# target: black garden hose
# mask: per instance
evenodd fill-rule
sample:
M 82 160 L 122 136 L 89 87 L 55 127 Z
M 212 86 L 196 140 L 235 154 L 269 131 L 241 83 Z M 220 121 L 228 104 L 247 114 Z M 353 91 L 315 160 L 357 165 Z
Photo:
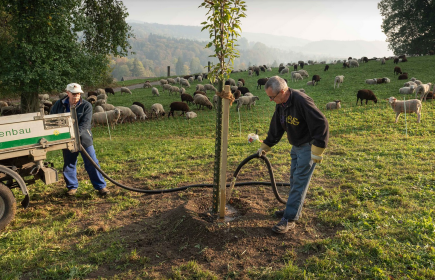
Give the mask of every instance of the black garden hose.
M 286 205 L 286 200 L 282 199 L 277 190 L 276 184 L 270 162 L 265 155 L 259 156 L 255 153 L 243 160 L 239 165 L 234 173 L 234 177 L 233 180 L 234 186 L 264 185 L 268 186 L 272 186 L 272 189 L 278 201 Z M 255 158 L 260 158 L 266 163 L 269 173 L 272 182 L 252 182 L 254 181 L 246 182 L 234 183 L 236 179 L 238 174 L 243 166 L 248 162 Z M 140 193 L 153 194 L 158 194 L 175 192 L 185 190 L 189 188 L 200 187 L 213 187 L 213 184 L 199 184 L 187 185 L 187 186 L 169 189 L 153 190 L 148 190 L 133 188 L 122 184 L 114 180 L 110 177 L 97 165 L 86 151 L 81 144 L 81 151 L 96 169 L 108 180 L 114 184 L 126 190 Z M 284 186 L 289 186 L 289 183 L 278 183 Z M 229 183 L 225 185 L 228 187 L 232 184 Z

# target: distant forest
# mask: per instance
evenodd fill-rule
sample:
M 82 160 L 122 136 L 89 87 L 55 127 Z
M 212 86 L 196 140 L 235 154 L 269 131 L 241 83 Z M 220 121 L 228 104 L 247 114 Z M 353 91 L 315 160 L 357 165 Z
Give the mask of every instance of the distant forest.
M 118 80 L 125 76 L 134 77 L 142 77 L 167 76 L 167 66 L 170 66 L 171 71 L 171 75 L 181 75 L 204 72 L 207 72 L 208 61 L 217 62 L 214 58 L 208 57 L 212 54 L 212 50 L 204 48 L 208 41 L 192 40 L 148 33 L 134 25 L 136 38 L 130 40 L 133 54 L 126 57 L 112 57 L 111 66 L 113 70 L 112 75 Z M 306 57 L 301 53 L 273 48 L 268 47 L 262 43 L 258 42 L 250 42 L 245 38 L 241 37 L 237 43 L 240 54 L 240 58 L 235 60 L 234 69 L 245 69 L 252 65 L 264 64 L 275 67 L 280 63 L 286 63 L 295 61 L 312 59 L 314 56 Z

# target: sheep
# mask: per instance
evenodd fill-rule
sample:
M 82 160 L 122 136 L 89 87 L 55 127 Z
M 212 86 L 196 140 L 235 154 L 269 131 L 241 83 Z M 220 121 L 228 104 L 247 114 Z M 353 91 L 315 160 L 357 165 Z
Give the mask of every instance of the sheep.
M 408 74 L 407 73 L 403 73 L 398 76 L 398 80 L 407 80 L 408 78 Z
M 308 79 L 309 75 L 308 72 L 305 70 L 299 70 L 295 73 L 299 73 L 302 77 L 307 77 Z
M 196 89 L 196 91 L 201 91 L 205 92 L 206 91 L 204 87 L 205 86 L 201 84 L 197 84 Z
M 114 126 L 117 122 L 121 115 L 121 111 L 120 110 L 115 108 L 116 109 L 105 112 L 98 112 L 93 114 L 92 117 L 92 121 L 93 125 L 98 124 L 110 124 L 112 129 L 114 129 Z
M 358 61 L 354 60 L 350 60 L 349 62 L 349 66 L 352 67 L 359 67 L 359 65 Z
M 248 73 L 249 76 L 252 76 L 253 72 L 252 70 L 249 70 Z
M 231 86 L 230 88 L 231 92 L 234 92 L 239 89 L 238 88 L 237 86 Z
M 384 58 L 382 58 L 381 61 L 381 65 L 384 65 L 386 63 L 386 59 Z
M 376 83 L 379 84 L 386 83 L 387 81 L 387 79 L 385 78 L 378 78 L 380 79 L 376 79 Z
M 421 85 L 423 83 L 419 80 L 416 80 L 414 81 L 417 86 Z
M 282 70 L 286 68 L 287 67 L 283 66 L 283 64 L 281 64 L 278 69 L 278 73 L 281 73 Z M 288 74 L 288 71 L 287 72 Z
M 343 62 L 343 68 L 350 68 L 349 63 L 347 62 Z
M 296 73 L 292 72 L 291 77 L 292 75 L 292 82 L 293 80 L 295 81 L 299 80 L 303 80 L 303 78 L 301 74 L 300 73 Z
M 236 86 L 235 80 L 231 78 L 230 78 L 225 81 L 225 85 Z
M 170 105 L 170 111 L 168 115 L 168 119 L 171 115 L 174 117 L 174 112 L 177 111 L 182 111 L 182 113 L 180 115 L 180 116 L 185 114 L 185 112 L 189 112 L 190 111 L 189 107 L 186 103 L 182 102 L 172 102 Z
M 180 83 L 180 79 L 182 78 L 179 77 L 177 77 L 174 79 L 176 83 Z
M 95 105 L 96 106 L 100 106 L 105 104 L 108 102 L 104 99 L 99 99 L 101 100 L 96 100 Z
M 245 85 L 241 82 L 243 81 L 238 81 L 237 83 L 237 87 L 242 87 Z
M 101 104 L 103 105 L 99 105 L 106 111 L 114 110 L 115 108 L 115 106 L 111 104 Z
M 157 88 L 155 86 L 154 88 L 153 86 L 152 91 L 153 96 L 159 96 L 159 92 Z
M 152 86 L 150 82 L 148 81 L 146 81 L 143 86 L 143 88 L 151 88 Z
M 106 94 L 101 94 L 97 96 L 97 100 L 101 100 L 102 99 L 107 100 L 107 98 L 108 98 Z
M 335 101 L 327 103 L 326 105 L 326 109 L 329 110 L 336 109 L 340 109 L 341 107 L 341 101 L 339 100 L 335 100 Z
M 165 90 L 169 90 L 167 91 L 171 92 L 172 86 L 169 84 L 163 84 L 162 89 L 163 92 L 165 92 Z
M 239 87 L 238 89 L 241 93 L 243 96 L 246 92 L 250 92 L 250 90 L 246 87 Z
M 283 68 L 280 72 L 280 74 L 288 74 L 289 72 L 289 68 Z
M 255 96 L 250 92 L 248 92 L 243 95 L 244 96 Z
M 136 116 L 133 112 L 129 107 L 119 106 L 114 107 L 121 111 L 120 123 L 122 124 L 124 120 L 128 118 L 132 118 L 132 119 L 136 120 Z
M 357 94 L 357 98 L 356 105 L 358 104 L 358 100 L 361 99 L 361 106 L 363 101 L 365 98 L 366 100 L 366 106 L 368 101 L 369 100 L 373 100 L 375 104 L 377 103 L 377 99 L 373 92 L 372 91 L 367 89 L 362 89 L 364 90 L 359 90 Z
M 164 84 L 168 84 L 168 81 L 166 79 L 163 79 L 159 80 L 161 86 L 163 87 Z
M 237 110 L 239 110 L 242 105 L 247 105 L 247 109 L 251 109 L 251 105 L 255 104 L 255 101 L 260 99 L 259 98 L 258 96 L 241 96 L 237 101 L 238 105 L 237 106 Z
M 0 108 L 7 107 L 8 105 L 6 102 L 2 101 L 0 101 Z
M 206 108 L 212 109 L 213 107 L 213 106 L 209 99 L 205 96 L 201 94 L 197 94 L 195 95 L 194 96 L 194 102 L 197 106 L 198 104 L 200 108 L 203 106 L 208 107 Z
M 336 76 L 334 82 L 334 90 L 337 83 L 337 88 L 339 88 L 339 85 L 343 83 L 344 81 L 344 75 L 339 75 L 341 76 Z
M 424 97 L 425 102 L 426 100 L 427 93 L 430 91 L 430 87 L 433 85 L 430 83 L 427 84 L 424 84 L 418 85 L 415 91 L 415 97 L 416 99 L 418 95 L 421 94 L 420 99 L 422 101 Z
M 195 91 L 193 95 L 194 96 L 198 94 L 200 94 L 206 96 L 206 93 L 204 92 L 199 91 Z
M 412 85 L 409 87 L 403 87 L 399 89 L 399 94 L 410 94 L 414 93 L 415 89 L 415 87 L 416 86 Z
M 321 79 L 319 75 L 313 75 L 312 80 L 314 84 L 318 84 L 318 83 L 320 80 Z
M 243 85 L 242 86 L 246 85 L 245 84 L 245 80 L 243 78 L 239 78 L 238 81 L 242 82 Z
M 106 93 L 104 89 L 99 88 L 99 89 L 96 90 L 97 95 L 104 94 Z
M 163 104 L 157 103 L 156 103 L 151 106 L 151 118 L 153 118 L 154 113 L 158 119 L 159 115 L 163 116 L 165 115 L 165 111 L 162 105 Z
M 329 69 L 329 65 L 325 65 L 324 71 L 328 71 Z
M 105 92 L 108 93 L 113 93 L 111 94 L 115 95 L 115 93 L 113 89 L 114 88 L 105 88 Z
M 213 90 L 216 94 L 217 90 L 214 86 L 210 84 L 206 84 L 205 86 L 204 84 L 205 92 L 207 92 L 207 90 Z
M 202 82 L 203 78 L 200 74 L 197 78 L 197 81 Z
M 399 62 L 399 58 L 394 58 L 394 62 L 393 60 L 394 64 L 398 64 Z
M 126 87 L 121 87 L 121 95 L 123 93 L 127 93 L 131 95 L 133 93 L 130 91 L 131 90 Z
M 86 100 L 92 104 L 95 104 L 97 100 L 96 96 L 89 96 Z
M 194 77 L 189 77 L 187 80 L 190 82 L 194 82 Z
M 58 94 L 59 99 L 62 99 L 68 96 L 69 95 L 65 92 L 62 92 Z M 89 97 L 89 92 L 88 95 Z
M 185 114 L 186 119 L 189 119 L 187 120 L 194 118 L 198 117 L 197 116 L 197 114 L 195 112 L 191 111 L 187 112 Z
M 400 67 L 396 66 L 395 68 L 394 66 L 394 72 L 392 72 L 396 75 L 397 74 L 402 74 L 402 72 Z
M 373 79 L 366 79 L 365 82 L 367 84 L 377 84 L 377 79 L 375 78 Z
M 270 68 L 269 66 L 266 70 L 267 72 L 271 72 L 272 70 L 271 66 Z
M 190 88 L 190 83 L 186 80 L 181 80 L 180 82 L 182 86 L 186 86 L 186 87 Z
M 404 101 L 398 101 L 395 97 L 391 97 L 387 99 L 393 110 L 396 112 L 396 117 L 395 122 L 397 124 L 400 113 L 416 113 L 417 115 L 417 123 L 420 123 L 421 116 L 421 112 L 422 104 L 420 100 L 416 99 L 412 99 Z
M 417 87 L 417 84 L 416 83 L 412 81 L 407 81 L 409 82 L 404 83 L 404 87 L 408 87 L 412 86 Z
M 167 80 L 169 84 L 175 84 L 176 83 L 175 79 L 171 78 L 167 78 L 166 80 Z
M 382 78 L 384 83 L 390 83 L 390 79 L 386 77 Z
M 137 105 L 131 105 L 130 108 L 133 113 L 138 117 L 139 117 L 140 120 L 145 120 L 147 117 L 142 107 L 141 107 Z
M 171 86 L 170 93 L 169 91 L 170 95 L 173 93 L 178 93 L 176 92 L 180 93 L 180 88 L 179 88 L 175 86 Z
M 296 63 L 294 66 L 294 70 L 297 71 L 298 65 Z
M 185 75 L 187 76 L 183 76 L 183 79 L 187 80 L 192 77 L 194 76 L 190 75 Z
M 102 108 L 104 107 L 99 106 L 95 106 L 94 111 L 94 113 L 100 112 L 104 112 L 106 111 Z
M 314 81 L 308 81 L 307 84 L 307 86 L 314 86 L 315 82 L 314 84 Z
M 143 103 L 136 101 L 135 102 L 134 101 L 132 105 L 136 105 L 142 108 L 145 113 L 145 107 Z
M 185 101 L 187 103 L 192 103 L 194 102 L 194 98 L 191 95 L 187 94 L 181 94 L 181 101 Z
M 6 106 L 1 108 L 1 116 L 8 116 L 12 115 L 19 114 L 21 113 L 21 109 L 17 107 L 13 106 Z
M 257 82 L 257 90 L 259 86 L 261 90 L 261 86 L 266 84 L 266 83 L 268 80 L 268 78 L 260 78 L 262 79 L 258 79 Z
M 38 97 L 40 101 L 47 100 L 51 99 L 49 98 L 51 97 L 47 94 L 38 94 Z
M 233 96 L 236 100 L 237 99 L 241 96 L 241 91 L 240 90 L 236 90 L 233 94 Z
M 213 104 L 216 109 L 217 109 L 218 101 L 218 97 L 219 99 L 218 95 L 215 94 L 213 97 Z

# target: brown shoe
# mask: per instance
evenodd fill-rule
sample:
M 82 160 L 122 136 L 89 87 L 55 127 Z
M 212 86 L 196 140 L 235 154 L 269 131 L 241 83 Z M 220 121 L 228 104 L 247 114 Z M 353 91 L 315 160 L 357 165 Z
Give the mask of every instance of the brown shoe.
M 75 195 L 77 191 L 77 189 L 69 189 L 66 194 L 69 196 L 75 196 Z
M 103 196 L 110 194 L 110 192 L 107 188 L 103 188 L 103 189 L 98 190 L 98 193 Z

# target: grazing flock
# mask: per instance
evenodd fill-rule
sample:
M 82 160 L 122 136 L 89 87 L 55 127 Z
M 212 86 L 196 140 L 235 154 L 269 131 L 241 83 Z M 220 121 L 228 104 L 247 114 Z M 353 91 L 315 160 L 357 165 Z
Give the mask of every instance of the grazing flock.
M 217 107 L 218 98 L 216 86 L 207 81 L 207 74 L 203 73 L 181 77 L 161 79 L 157 82 L 146 81 L 143 85 L 143 89 L 150 89 L 150 96 L 157 101 L 162 94 L 168 94 L 174 100 L 166 107 L 156 102 L 148 109 L 139 101 L 133 101 L 130 107 L 111 105 L 109 95 L 115 95 L 115 91 L 111 88 L 102 88 L 82 94 L 83 98 L 94 105 L 93 124 L 109 125 L 113 128 L 118 124 L 131 121 L 138 121 L 162 117 L 167 114 L 168 118 L 174 117 L 177 111 L 187 119 L 192 119 L 197 117 L 201 110 L 210 110 Z M 434 99 L 433 93 L 435 89 L 430 82 L 425 83 L 413 77 L 408 80 L 408 73 L 401 70 L 407 67 L 394 66 L 393 75 L 399 80 L 407 80 L 399 90 L 399 94 L 404 94 L 408 95 L 415 94 L 415 99 L 405 101 L 399 101 L 393 96 L 386 99 L 396 114 L 396 123 L 401 112 L 416 113 L 418 117 L 417 121 L 420 122 L 421 116 L 422 101 L 426 101 L 427 98 Z M 260 98 L 251 93 L 243 77 L 237 80 L 230 78 L 225 81 L 225 85 L 229 85 L 235 99 L 236 111 L 244 107 L 248 110 L 252 109 Z M 365 57 L 358 59 L 350 57 L 346 60 L 333 62 L 325 66 L 324 71 L 328 71 L 331 67 L 344 67 L 342 69 L 359 67 L 370 61 L 376 61 L 382 65 L 389 65 L 386 61 L 391 60 L 396 64 L 407 62 L 406 56 L 379 58 L 369 59 Z M 279 64 L 277 74 L 294 82 L 301 81 L 305 78 L 310 79 L 308 71 L 303 69 L 305 65 L 317 64 L 312 61 L 298 61 L 298 63 Z M 379 100 L 371 89 L 359 89 L 356 94 L 356 104 L 371 101 L 376 104 Z M 254 75 L 259 76 L 261 72 L 271 72 L 272 68 L 265 65 L 249 67 L 246 71 L 238 70 L 233 73 L 244 72 L 250 77 Z M 7 102 L 0 101 L 1 115 L 8 115 L 20 113 L 19 107 Z M 53 103 L 48 94 L 39 94 L 40 105 L 48 113 Z M 386 77 L 378 78 L 367 77 L 364 84 L 373 85 L 390 83 L 390 78 Z M 326 104 L 326 110 L 336 110 L 341 108 L 341 100 L 334 100 Z M 307 86 L 317 86 L 322 79 L 320 73 L 312 75 L 311 80 L 306 83 Z M 345 75 L 339 75 L 334 78 L 334 91 L 344 84 Z M 258 77 L 256 86 L 257 90 L 262 89 L 268 80 L 267 76 L 262 78 Z M 132 95 L 133 100 L 137 97 L 126 87 L 121 87 L 120 94 Z M 59 93 L 59 98 L 65 97 L 67 93 Z M 191 86 L 191 83 L 196 83 L 196 86 Z M 209 97 L 210 92 L 215 96 Z M 196 112 L 192 111 L 195 105 Z M 291 66 L 294 71 L 289 71 Z

